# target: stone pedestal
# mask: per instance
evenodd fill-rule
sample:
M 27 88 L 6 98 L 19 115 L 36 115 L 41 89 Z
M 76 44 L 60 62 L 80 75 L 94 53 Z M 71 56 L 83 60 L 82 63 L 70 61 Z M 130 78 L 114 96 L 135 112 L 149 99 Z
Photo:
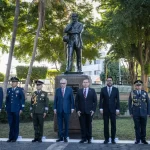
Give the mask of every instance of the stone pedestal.
M 89 76 L 81 74 L 75 73 L 71 73 L 73 74 L 64 74 L 58 75 L 55 79 L 55 89 L 59 88 L 60 86 L 60 81 L 63 77 L 64 78 L 67 80 L 67 86 L 71 87 L 73 89 L 74 97 L 74 99 L 79 88 L 82 88 L 82 85 L 83 79 L 88 79 L 86 78 L 90 79 L 90 83 L 91 82 L 91 78 Z M 73 134 L 72 135 L 71 137 L 75 137 L 75 135 L 80 133 L 80 128 L 79 119 L 77 114 L 75 110 L 73 114 L 71 114 L 70 118 L 69 129 L 69 133 Z M 57 115 L 55 115 L 54 118 L 54 131 L 57 132 Z

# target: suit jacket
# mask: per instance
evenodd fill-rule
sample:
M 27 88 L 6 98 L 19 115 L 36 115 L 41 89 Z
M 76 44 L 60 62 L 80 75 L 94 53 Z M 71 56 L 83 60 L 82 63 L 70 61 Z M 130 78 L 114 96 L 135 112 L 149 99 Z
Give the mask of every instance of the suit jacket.
M 3 97 L 3 90 L 0 86 L 0 109 L 2 109 Z
M 79 89 L 76 95 L 75 101 L 76 111 L 81 111 L 79 112 L 88 114 L 92 113 L 90 112 L 91 110 L 95 112 L 96 111 L 97 101 L 97 96 L 95 90 L 91 88 L 89 88 L 88 93 L 86 98 L 84 97 L 83 90 L 85 89 L 81 88 L 83 89 Z
M 107 85 L 105 88 L 104 86 L 101 90 L 100 97 L 99 109 L 103 109 L 104 114 L 109 112 L 114 113 L 116 113 L 116 109 L 120 110 L 118 109 L 120 109 L 120 104 L 119 93 L 118 88 L 114 87 L 112 87 L 112 90 L 110 96 L 109 95 L 107 89 Z
M 19 111 L 24 109 L 25 103 L 25 97 L 23 91 L 20 87 L 16 87 L 14 91 L 13 92 L 12 88 L 8 88 L 7 91 L 7 93 L 5 105 L 5 110 L 8 112 L 19 112 Z
M 56 89 L 54 100 L 54 109 L 58 110 L 57 111 L 57 113 L 62 113 L 64 110 L 64 113 L 69 113 L 69 114 L 71 113 L 71 109 L 74 109 L 74 98 L 72 88 L 68 87 L 66 87 L 64 95 L 64 96 L 63 98 L 61 88 Z
M 130 115 L 137 116 L 145 116 L 150 115 L 150 103 L 148 95 L 146 91 L 142 90 L 141 89 L 141 94 L 140 98 L 139 95 L 138 95 L 136 90 L 134 90 L 130 93 L 128 103 Z
M 46 113 L 48 113 L 48 109 L 49 101 L 47 94 L 48 93 L 44 91 L 40 91 L 40 93 L 39 93 L 36 91 L 35 91 L 32 96 L 31 99 L 31 104 L 30 109 L 31 113 L 41 114 Z

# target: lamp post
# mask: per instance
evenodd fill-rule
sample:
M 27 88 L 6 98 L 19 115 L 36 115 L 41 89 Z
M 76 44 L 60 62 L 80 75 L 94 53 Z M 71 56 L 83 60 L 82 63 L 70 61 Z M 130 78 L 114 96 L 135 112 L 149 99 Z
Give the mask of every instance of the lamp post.
M 119 60 L 119 85 L 121 85 L 121 69 L 120 62 L 120 58 Z

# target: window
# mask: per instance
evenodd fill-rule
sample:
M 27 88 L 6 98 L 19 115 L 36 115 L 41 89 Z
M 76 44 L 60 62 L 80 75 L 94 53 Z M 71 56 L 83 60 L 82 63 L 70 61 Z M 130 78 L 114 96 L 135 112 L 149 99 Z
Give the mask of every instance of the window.
M 94 60 L 94 64 L 100 64 L 100 60 Z
M 100 75 L 100 70 L 95 70 L 94 73 L 94 75 Z

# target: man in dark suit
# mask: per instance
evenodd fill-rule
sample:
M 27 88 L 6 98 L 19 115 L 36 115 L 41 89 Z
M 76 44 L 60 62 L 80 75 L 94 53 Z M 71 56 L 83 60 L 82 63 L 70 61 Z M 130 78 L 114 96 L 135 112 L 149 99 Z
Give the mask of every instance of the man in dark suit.
M 78 90 L 75 101 L 76 110 L 79 117 L 80 124 L 81 130 L 81 138 L 82 138 L 80 142 L 78 143 L 83 143 L 87 141 L 87 139 L 89 144 L 91 143 L 92 133 L 92 119 L 93 115 L 96 110 L 97 102 L 97 96 L 95 90 L 91 88 L 89 88 L 90 82 L 89 84 L 89 79 L 84 79 L 83 82 L 83 88 Z
M 24 106 L 25 102 L 25 97 L 23 92 L 21 88 L 17 86 L 19 81 L 20 80 L 16 77 L 12 77 L 11 79 L 12 83 L 12 87 L 7 89 L 7 93 L 5 105 L 5 110 L 7 111 L 9 127 L 10 127 L 9 136 L 9 140 L 8 138 L 7 142 L 16 142 L 17 139 L 19 134 L 19 117 L 23 110 L 25 105 Z
M 111 140 L 112 144 L 113 144 L 117 143 L 115 142 L 116 128 L 116 115 L 119 115 L 120 103 L 119 96 L 119 92 L 117 88 L 112 86 L 113 85 L 113 81 L 112 77 L 108 77 L 107 80 L 107 86 L 102 88 L 101 90 L 100 97 L 100 102 L 99 106 L 100 112 L 103 116 L 104 124 L 104 135 L 105 139 L 104 144 L 107 144 L 109 141 L 109 118 L 111 122 Z
M 131 91 L 129 98 L 129 110 L 131 117 L 133 117 L 135 128 L 134 126 L 135 130 L 136 139 L 135 144 L 139 144 L 141 139 L 141 142 L 144 144 L 148 144 L 148 142 L 146 140 L 146 129 L 147 119 L 147 115 L 150 115 L 150 103 L 149 99 L 148 94 L 146 91 L 142 90 L 142 86 L 143 82 L 141 80 L 137 80 L 134 82 L 135 86 L 135 90 Z
M 0 113 L 2 109 L 3 99 L 3 90 L 0 86 Z
M 69 121 L 70 114 L 73 113 L 74 109 L 74 98 L 72 88 L 68 87 L 66 87 L 67 83 L 67 80 L 63 78 L 63 79 L 60 80 L 60 83 L 61 87 L 57 89 L 56 89 L 54 101 L 54 114 L 57 114 L 58 131 L 59 138 L 55 141 L 58 142 L 65 140 L 64 141 L 64 142 L 68 142 L 67 137 L 68 137 Z M 65 129 L 63 133 L 63 130 L 63 122 L 64 120 Z

